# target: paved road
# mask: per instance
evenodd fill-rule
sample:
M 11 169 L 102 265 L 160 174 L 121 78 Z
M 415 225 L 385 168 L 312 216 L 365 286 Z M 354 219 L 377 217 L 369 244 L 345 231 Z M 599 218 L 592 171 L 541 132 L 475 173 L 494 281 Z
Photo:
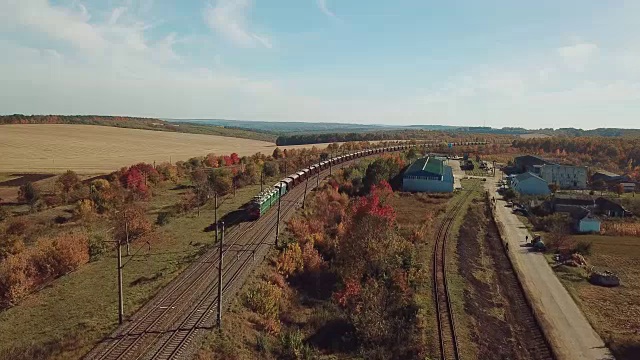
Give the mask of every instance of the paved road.
M 577 359 L 614 359 L 601 338 L 593 329 L 583 314 L 548 264 L 542 254 L 531 253 L 523 246 L 527 234 L 531 239 L 531 235 L 518 218 L 512 213 L 510 208 L 505 207 L 505 202 L 497 199 L 496 214 L 496 220 L 504 225 L 505 234 L 509 245 L 509 253 L 523 282 L 524 287 L 532 301 L 534 306 L 534 311 L 538 314 L 546 333 L 560 360 Z M 485 184 L 491 195 L 498 199 L 496 191 L 496 179 L 489 178 Z

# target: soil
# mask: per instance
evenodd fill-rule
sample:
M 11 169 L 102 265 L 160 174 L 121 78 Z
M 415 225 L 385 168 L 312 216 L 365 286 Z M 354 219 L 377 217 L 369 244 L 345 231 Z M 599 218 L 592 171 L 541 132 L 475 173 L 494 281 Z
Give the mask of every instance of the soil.
M 533 359 L 537 356 L 529 352 L 527 345 L 530 335 L 524 325 L 530 322 L 530 314 L 522 313 L 522 308 L 514 305 L 520 303 L 522 294 L 512 290 L 515 276 L 503 249 L 496 225 L 489 217 L 491 216 L 486 203 L 479 203 L 471 206 L 463 222 L 470 225 L 461 227 L 457 248 L 459 272 L 469 285 L 464 293 L 465 311 L 472 319 L 471 337 L 478 347 L 478 359 Z

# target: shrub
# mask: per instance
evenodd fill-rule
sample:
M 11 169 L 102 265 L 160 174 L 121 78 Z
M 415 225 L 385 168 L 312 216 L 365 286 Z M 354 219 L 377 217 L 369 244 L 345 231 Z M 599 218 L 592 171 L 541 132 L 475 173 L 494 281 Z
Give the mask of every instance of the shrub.
M 278 272 L 282 274 L 285 278 L 290 276 L 300 271 L 304 268 L 304 262 L 302 252 L 300 247 L 298 243 L 290 243 L 285 250 L 281 252 L 276 261 L 276 268 Z
M 20 299 L 30 292 L 34 284 L 28 256 L 27 252 L 23 252 L 18 254 L 10 256 L 0 263 L 0 298 L 3 307 L 14 305 Z
M 34 266 L 37 270 L 40 277 L 39 282 L 42 282 L 50 278 L 54 278 L 65 274 L 76 269 L 81 265 L 88 262 L 90 258 L 89 249 L 89 241 L 86 234 L 77 232 L 72 232 L 58 235 L 52 238 L 43 238 L 38 240 L 35 247 L 35 252 L 31 259 Z
M 12 212 L 6 207 L 0 206 L 0 222 L 5 220 L 11 217 L 12 216 Z
M 303 336 L 301 332 L 297 329 L 292 331 L 288 331 L 284 333 L 280 336 L 280 358 L 289 360 L 309 359 L 313 358 L 313 352 L 309 346 L 304 343 Z
M 157 214 L 156 225 L 163 226 L 169 223 L 170 220 L 172 216 L 172 213 L 169 211 L 164 211 Z
M 85 220 L 90 220 L 94 217 L 95 213 L 95 205 L 93 201 L 89 199 L 82 199 L 77 202 L 74 210 L 74 214 L 78 219 Z
M 35 209 L 37 204 L 41 197 L 40 191 L 32 182 L 28 182 L 21 186 L 20 185 L 18 196 L 19 201 L 23 201 L 29 205 L 32 211 Z
M 88 244 L 89 258 L 90 261 L 94 261 L 101 257 L 101 255 L 105 253 L 108 248 L 108 243 L 104 239 L 102 235 L 94 235 L 89 238 Z
M 261 282 L 248 290 L 244 297 L 244 303 L 249 309 L 258 314 L 261 318 L 263 326 L 269 333 L 276 333 L 280 331 L 279 315 L 280 305 L 283 295 L 282 289 L 275 285 L 265 282 Z
M 15 255 L 23 251 L 25 247 L 21 237 L 13 235 L 7 235 L 3 236 L 0 236 L 0 262 L 11 255 Z
M 591 255 L 592 243 L 590 242 L 583 241 L 579 241 L 575 246 L 573 251 L 582 255 Z

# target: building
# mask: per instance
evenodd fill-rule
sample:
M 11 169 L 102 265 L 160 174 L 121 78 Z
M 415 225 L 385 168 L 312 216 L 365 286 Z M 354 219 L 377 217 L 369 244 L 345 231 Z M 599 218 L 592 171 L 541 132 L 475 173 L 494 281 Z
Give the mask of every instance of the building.
M 602 181 L 607 184 L 620 182 L 625 180 L 626 178 L 625 176 L 619 175 L 608 171 L 602 170 L 598 170 L 593 173 L 590 180 L 592 184 L 598 181 Z
M 534 169 L 533 173 L 539 176 L 545 180 L 550 184 L 556 184 L 561 189 L 586 189 L 587 185 L 587 167 L 555 164 L 545 164 L 541 165 L 534 165 L 533 168 Z
M 553 212 L 562 212 L 569 213 L 575 211 L 578 209 L 587 209 L 588 211 L 592 211 L 596 209 L 597 204 L 593 197 L 588 195 L 574 194 L 555 194 L 551 200 L 550 205 L 550 210 Z
M 454 178 L 451 166 L 446 165 L 444 159 L 433 157 L 425 157 L 417 160 L 412 164 L 408 168 L 403 175 L 403 191 L 418 192 L 453 192 L 454 184 Z
M 543 179 L 530 172 L 520 174 L 513 177 L 512 176 L 511 185 L 514 190 L 522 195 L 548 195 L 550 192 L 547 182 Z
M 596 217 L 587 209 L 580 209 L 582 210 L 572 212 L 571 215 L 573 228 L 575 232 L 580 233 L 600 233 L 601 221 Z
M 539 166 L 547 164 L 552 164 L 544 159 L 537 156 L 531 155 L 525 155 L 523 156 L 519 156 L 514 158 L 514 165 L 515 171 L 519 173 L 534 172 L 534 166 Z
M 602 197 L 600 197 L 595 200 L 596 205 L 597 213 L 610 217 L 619 217 L 632 216 L 631 212 L 627 210 L 621 205 L 612 200 Z
M 622 185 L 624 193 L 625 192 L 632 192 L 636 191 L 637 186 L 636 183 L 632 182 L 621 182 L 620 184 Z

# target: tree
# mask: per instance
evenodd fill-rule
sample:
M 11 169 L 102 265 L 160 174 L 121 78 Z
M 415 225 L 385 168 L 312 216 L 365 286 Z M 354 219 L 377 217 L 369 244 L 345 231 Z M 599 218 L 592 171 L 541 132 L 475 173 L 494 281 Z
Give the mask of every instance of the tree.
M 81 184 L 81 180 L 79 176 L 74 172 L 72 170 L 68 170 L 68 171 L 61 175 L 56 181 L 56 188 L 60 190 L 62 194 L 62 198 L 65 203 L 69 203 L 69 196 L 71 191 Z
M 222 196 L 227 194 L 231 192 L 233 184 L 232 174 L 227 170 L 222 170 L 222 169 L 211 173 L 209 177 L 209 182 L 212 189 L 218 196 Z
M 143 237 L 153 230 L 153 226 L 146 216 L 145 209 L 140 206 L 134 205 L 129 205 L 114 214 L 114 238 L 122 244 L 127 244 L 127 238 L 130 244 L 131 243 Z
M 273 177 L 279 175 L 279 169 L 277 165 L 277 163 L 272 161 L 273 162 L 266 162 L 264 165 L 264 175 L 268 177 Z
M 620 197 L 625 191 L 623 184 L 620 183 L 616 185 L 614 191 L 615 189 L 616 194 Z
M 272 156 L 275 160 L 280 159 L 284 157 L 283 151 L 278 147 L 276 147 L 273 151 Z
M 548 186 L 550 191 L 555 194 L 559 188 L 559 186 L 558 185 L 554 183 L 550 183 Z
M 27 203 L 30 207 L 31 211 L 33 211 L 36 205 L 41 198 L 40 190 L 31 182 L 27 182 L 19 188 L 18 199 L 23 202 Z
M 129 190 L 131 194 L 135 197 L 139 197 L 145 199 L 150 195 L 148 187 L 144 176 L 138 168 L 134 167 L 129 167 L 131 168 L 125 170 L 120 177 L 120 181 L 123 187 Z

